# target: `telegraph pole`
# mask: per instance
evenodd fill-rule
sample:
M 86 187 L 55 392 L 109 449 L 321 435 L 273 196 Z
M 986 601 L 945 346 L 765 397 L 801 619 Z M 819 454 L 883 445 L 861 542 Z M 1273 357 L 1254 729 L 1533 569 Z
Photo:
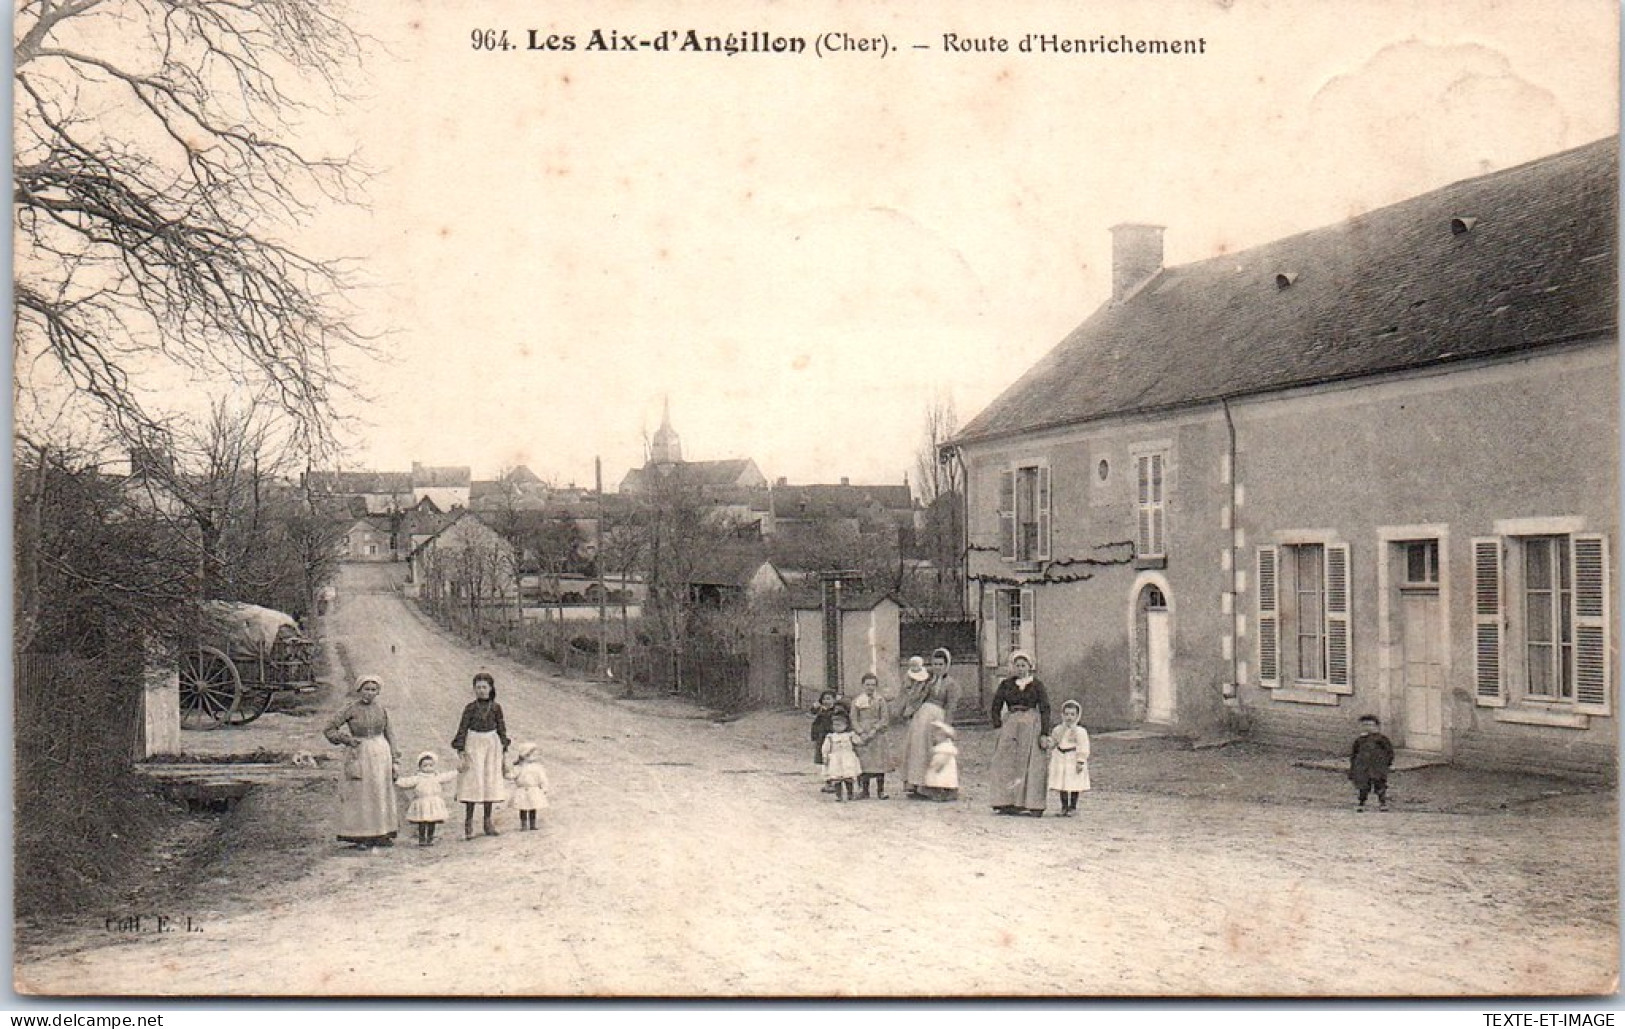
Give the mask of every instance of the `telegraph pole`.
M 602 466 L 601 457 L 595 457 L 595 484 L 597 515 L 595 533 L 596 546 L 594 560 L 598 589 L 599 610 L 598 669 L 601 676 L 609 672 L 607 644 L 607 597 L 604 572 L 604 507 Z

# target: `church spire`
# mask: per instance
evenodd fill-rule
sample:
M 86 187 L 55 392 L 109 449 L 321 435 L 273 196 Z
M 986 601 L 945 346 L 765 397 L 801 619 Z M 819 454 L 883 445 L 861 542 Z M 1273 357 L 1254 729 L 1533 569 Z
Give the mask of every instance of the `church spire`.
M 663 414 L 661 426 L 655 433 L 651 444 L 650 463 L 654 465 L 675 464 L 682 463 L 680 440 L 670 423 L 669 394 L 663 400 Z

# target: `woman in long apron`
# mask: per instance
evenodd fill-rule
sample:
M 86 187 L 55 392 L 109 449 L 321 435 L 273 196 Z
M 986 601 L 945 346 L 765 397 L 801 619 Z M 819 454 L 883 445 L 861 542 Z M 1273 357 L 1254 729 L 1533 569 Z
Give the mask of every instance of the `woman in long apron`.
M 376 676 L 364 676 L 357 681 L 356 698 L 325 725 L 324 736 L 330 743 L 347 748 L 339 785 L 338 839 L 361 849 L 392 846 L 400 824 L 394 782 L 398 772 L 399 753 L 390 728 L 387 710 L 377 699 L 381 691 L 381 682 Z
M 479 672 L 473 678 L 474 700 L 465 706 L 452 746 L 459 755 L 459 776 L 455 799 L 465 804 L 465 840 L 474 838 L 473 821 L 476 803 L 483 806 L 483 833 L 489 836 L 499 835 L 493 823 L 493 804 L 506 800 L 507 791 L 504 776 L 504 756 L 510 742 L 502 710 L 496 699 L 495 679 L 489 672 Z
M 1011 654 L 1012 675 L 1003 680 L 995 692 L 990 711 L 990 722 L 998 732 L 989 771 L 989 782 L 992 807 L 999 814 L 1041 817 L 1047 804 L 1048 780 L 1048 754 L 1054 722 L 1044 684 L 1033 675 L 1035 666 L 1030 654 L 1017 650 Z
M 950 673 L 952 654 L 945 648 L 937 648 L 932 654 L 930 671 L 922 681 L 918 674 L 924 666 L 915 667 L 920 658 L 911 658 L 908 676 L 912 684 L 909 688 L 909 699 L 904 712 L 909 721 L 904 742 L 903 774 L 906 793 L 912 799 L 928 799 L 920 791 L 931 762 L 935 731 L 932 726 L 939 721 L 951 727 L 960 696 L 960 688 Z

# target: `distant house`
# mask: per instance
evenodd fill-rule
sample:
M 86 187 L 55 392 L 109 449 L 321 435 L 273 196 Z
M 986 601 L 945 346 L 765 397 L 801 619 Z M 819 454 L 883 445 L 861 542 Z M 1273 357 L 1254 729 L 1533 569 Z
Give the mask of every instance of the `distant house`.
M 342 560 L 364 562 L 387 562 L 395 559 L 395 539 L 391 518 L 383 515 L 364 515 L 351 521 L 343 539 Z
M 788 539 L 806 533 L 884 534 L 892 540 L 906 539 L 910 544 L 923 523 L 923 510 L 913 496 L 909 484 L 853 484 L 844 478 L 837 484 L 792 485 L 782 478 L 769 488 L 769 514 L 763 526 L 764 535 Z
M 423 543 L 432 537 L 449 524 L 453 517 L 440 511 L 428 497 L 400 513 L 394 523 L 396 559 L 407 558 Z
M 415 502 L 409 473 L 364 471 L 347 472 L 339 471 L 312 471 L 302 475 L 302 483 L 309 494 L 315 498 L 330 499 L 360 498 L 366 514 L 381 515 L 393 514 L 408 508 Z
M 878 592 L 843 591 L 838 607 L 837 648 L 829 648 L 825 630 L 825 612 L 821 590 L 797 589 L 791 593 L 794 653 L 792 680 L 797 706 L 809 703 L 833 681 L 841 684 L 849 695 L 855 694 L 862 675 L 872 671 L 878 676 L 884 692 L 893 697 L 900 695 L 900 607 L 894 598 Z M 836 663 L 831 676 L 831 657 Z
M 620 492 L 628 494 L 646 494 L 656 491 L 662 482 L 674 482 L 696 490 L 703 496 L 715 496 L 734 489 L 756 489 L 766 486 L 767 480 L 752 459 L 744 458 L 659 464 L 651 462 L 643 467 L 629 470 L 620 484 Z
M 429 498 L 441 511 L 449 512 L 456 508 L 468 508 L 470 504 L 471 482 L 470 468 L 466 466 L 448 466 L 444 467 L 428 466 L 413 462 L 410 475 L 412 502 L 417 503 Z
M 1033 651 L 1055 698 L 1079 697 L 1091 727 L 1154 722 L 1201 732 L 1234 722 L 1264 741 L 1345 747 L 1361 714 L 1377 714 L 1398 746 L 1471 765 L 1612 774 L 1618 738 L 1612 542 L 1618 534 L 1618 138 L 1452 185 L 1330 226 L 1184 266 L 1163 268 L 1160 227 L 1115 227 L 1112 298 L 964 428 L 949 446 L 966 469 L 970 602 L 981 619 L 989 675 L 1017 645 Z
M 761 549 L 754 547 L 725 548 L 703 555 L 694 568 L 686 577 L 685 585 L 691 602 L 699 605 L 719 608 L 742 602 L 758 601 L 784 592 L 787 588 L 786 580 Z
M 410 555 L 409 578 L 414 588 L 408 592 L 432 602 L 454 601 L 484 605 L 518 605 L 517 557 L 511 544 L 471 512 L 464 511 L 453 516 L 440 530 L 413 549 Z
M 664 483 L 677 484 L 707 497 L 731 490 L 761 488 L 768 482 L 753 460 L 747 458 L 704 461 L 683 461 L 680 438 L 671 427 L 668 403 L 664 410 L 662 424 L 651 440 L 650 455 L 644 467 L 629 470 L 622 479 L 619 489 L 623 494 L 647 494 L 657 492 Z
M 551 490 L 532 470 L 522 465 L 511 469 L 494 480 L 470 480 L 467 507 L 477 511 L 530 510 L 546 505 L 550 501 Z

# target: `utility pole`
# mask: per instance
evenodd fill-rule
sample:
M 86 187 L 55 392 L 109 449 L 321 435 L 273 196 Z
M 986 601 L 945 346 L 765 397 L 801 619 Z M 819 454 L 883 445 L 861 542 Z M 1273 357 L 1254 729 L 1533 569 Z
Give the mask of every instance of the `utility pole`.
M 598 670 L 601 676 L 609 673 L 607 642 L 607 598 L 604 571 L 604 505 L 602 467 L 601 457 L 595 457 L 595 481 L 597 516 L 595 526 L 595 545 L 594 562 L 597 580 L 599 608 Z

